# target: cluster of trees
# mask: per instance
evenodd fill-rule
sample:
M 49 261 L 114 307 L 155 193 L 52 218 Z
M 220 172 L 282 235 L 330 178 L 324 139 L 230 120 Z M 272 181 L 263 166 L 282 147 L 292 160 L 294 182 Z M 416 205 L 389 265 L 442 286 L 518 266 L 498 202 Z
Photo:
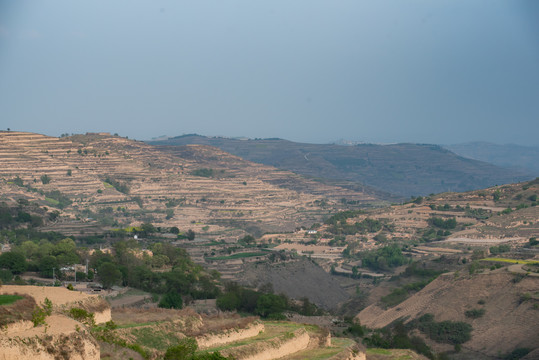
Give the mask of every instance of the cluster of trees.
M 470 208 L 469 205 L 465 208 L 461 207 L 460 205 L 456 205 L 454 208 L 450 205 L 446 203 L 447 204 L 441 205 L 436 206 L 435 204 L 430 204 L 429 206 L 432 210 L 443 211 L 465 211 L 465 210 Z
M 27 212 L 22 209 L 12 208 L 5 206 L 0 206 L 0 229 L 6 229 L 20 226 L 21 225 L 28 225 L 32 227 L 37 227 L 42 225 L 43 221 L 42 217 L 38 215 L 34 215 Z
M 167 243 L 157 243 L 152 246 L 153 256 L 137 256 L 138 242 L 130 240 L 119 240 L 113 244 L 114 255 L 96 251 L 90 258 L 90 266 L 97 269 L 97 275 L 105 287 L 109 287 L 115 284 L 120 284 L 140 289 L 152 293 L 165 295 L 161 304 L 165 307 L 182 307 L 182 301 L 177 298 L 190 299 L 197 299 L 216 298 L 220 293 L 217 283 L 219 272 L 206 273 L 201 266 L 194 264 L 185 250 L 173 246 Z M 153 261 L 158 261 L 164 266 L 168 266 L 172 269 L 167 272 L 152 272 Z
M 336 223 L 329 227 L 328 226 L 328 231 L 334 234 L 339 235 L 353 235 L 359 233 L 372 233 L 380 231 L 382 228 L 382 223 L 378 220 L 367 218 L 360 222 L 356 222 L 353 224 L 349 224 L 344 220 L 340 222 Z
M 401 248 L 397 244 L 393 244 L 375 250 L 362 252 L 360 256 L 361 256 L 362 260 L 362 265 L 369 268 L 373 270 L 377 270 L 386 271 L 392 268 L 400 266 L 409 263 L 409 259 L 403 255 Z
M 235 283 L 230 282 L 225 284 L 225 292 L 217 298 L 217 306 L 224 311 L 240 311 L 258 315 L 265 318 L 280 319 L 284 318 L 283 311 L 293 311 L 308 316 L 321 315 L 323 312 L 306 298 L 300 299 L 300 306 L 290 300 L 283 294 L 277 295 L 272 292 L 271 286 L 267 286 L 263 291 L 257 291 L 245 288 Z
M 123 183 L 114 179 L 107 177 L 104 181 L 112 186 L 118 191 L 125 194 L 129 194 L 130 190 L 130 189 L 127 183 Z
M 468 323 L 462 322 L 445 321 L 439 322 L 434 321 L 434 316 L 431 314 L 425 314 L 413 323 L 420 331 L 426 334 L 430 338 L 435 341 L 450 344 L 459 345 L 468 341 L 471 337 L 472 326 Z
M 431 225 L 441 229 L 448 229 L 446 230 L 455 229 L 457 224 L 457 223 L 455 218 L 450 218 L 446 220 L 437 217 L 433 217 L 429 219 L 428 218 L 428 223 Z
M 508 244 L 502 244 L 498 246 L 493 246 L 489 248 L 490 253 L 494 255 L 500 254 L 503 253 L 508 252 L 511 250 L 511 246 Z
M 56 269 L 56 274 L 60 279 L 63 275 L 57 270 L 62 267 L 80 263 L 81 259 L 81 253 L 77 250 L 75 242 L 72 238 L 65 238 L 60 234 L 52 232 L 48 233 L 43 233 L 27 229 L 19 229 L 17 230 L 2 231 L 2 236 L 12 239 L 12 248 L 10 252 L 6 252 L 0 255 L 0 268 L 2 272 L 3 279 L 9 281 L 10 275 L 16 275 L 26 271 L 33 271 L 38 272 L 45 277 L 52 278 L 53 274 L 53 269 Z M 85 274 L 83 273 L 78 278 L 83 279 Z
M 411 329 L 408 326 L 404 325 L 402 321 L 398 321 L 393 327 L 387 327 L 374 331 L 371 335 L 364 338 L 364 344 L 370 347 L 390 349 L 411 349 L 431 359 L 436 359 L 435 355 L 424 341 L 424 340 L 417 336 L 409 336 L 408 334 Z
M 487 219 L 491 216 L 492 212 L 489 210 L 481 208 L 470 208 L 469 205 L 466 208 L 466 216 L 474 218 L 478 220 L 483 220 Z
M 191 172 L 191 175 L 202 177 L 207 177 L 207 178 L 215 176 L 214 175 L 214 170 L 210 168 L 200 168 L 202 169 L 197 169 Z
M 412 330 L 417 329 L 424 333 L 430 338 L 438 342 L 455 345 L 455 350 L 460 352 L 461 344 L 471 339 L 472 326 L 463 322 L 455 322 L 449 321 L 435 322 L 433 314 L 426 314 L 418 319 L 409 322 L 405 324 L 401 321 L 397 321 L 394 325 L 376 330 L 364 338 L 363 343 L 369 347 L 387 348 L 411 349 L 431 359 L 437 359 L 446 358 L 447 355 L 443 353 L 436 356 L 421 338 L 408 335 Z
M 190 229 L 183 233 L 182 233 L 178 227 L 174 226 L 170 228 L 166 228 L 156 227 L 150 223 L 144 223 L 137 227 L 131 227 L 123 229 L 116 229 L 108 233 L 112 237 L 116 237 L 123 238 L 127 236 L 137 235 L 141 236 L 145 238 L 152 238 L 153 234 L 168 233 L 177 234 L 179 239 L 183 239 L 194 240 L 196 235 L 194 231 Z
M 347 218 L 352 218 L 364 213 L 364 211 L 358 210 L 348 210 L 346 211 L 342 211 L 337 213 L 333 215 L 325 221 L 325 224 L 330 225 L 335 225 L 338 223 L 346 222 Z
M 425 228 L 423 232 L 421 238 L 423 241 L 427 242 L 440 240 L 452 234 L 449 230 L 436 229 L 432 228 Z
M 32 187 L 30 184 L 25 185 L 22 179 L 18 176 L 10 181 L 19 186 L 27 188 L 29 191 L 33 192 L 38 193 L 45 196 L 50 205 L 62 209 L 68 206 L 72 203 L 71 199 L 62 193 L 58 190 L 46 191 Z M 51 178 L 46 175 L 41 176 L 41 180 L 43 184 L 47 184 L 50 182 Z M 35 178 L 33 182 L 38 182 Z M 21 201 L 27 201 L 23 199 L 18 200 Z

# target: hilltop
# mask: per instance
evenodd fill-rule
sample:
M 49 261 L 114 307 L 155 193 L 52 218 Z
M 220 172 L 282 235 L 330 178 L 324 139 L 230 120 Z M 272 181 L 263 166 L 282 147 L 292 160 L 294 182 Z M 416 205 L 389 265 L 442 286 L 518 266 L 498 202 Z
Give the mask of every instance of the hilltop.
M 288 170 L 303 175 L 323 180 L 335 180 L 353 182 L 347 186 L 362 186 L 373 187 L 382 191 L 406 197 L 451 191 L 459 192 L 483 188 L 490 186 L 527 180 L 534 177 L 523 171 L 513 171 L 509 172 L 505 169 L 491 164 L 459 156 L 437 145 L 417 144 L 392 144 L 388 145 L 360 144 L 349 146 L 330 144 L 316 144 L 298 143 L 281 139 L 239 139 L 215 137 L 207 137 L 196 135 L 185 135 L 158 141 L 149 141 L 150 144 L 175 146 L 193 144 L 211 145 L 248 160 Z

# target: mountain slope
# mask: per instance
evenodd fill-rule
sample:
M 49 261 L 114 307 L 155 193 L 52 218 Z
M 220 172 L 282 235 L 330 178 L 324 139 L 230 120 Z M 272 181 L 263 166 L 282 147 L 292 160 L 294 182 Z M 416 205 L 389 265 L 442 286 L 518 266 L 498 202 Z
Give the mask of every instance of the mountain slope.
M 148 222 L 165 227 L 177 226 L 181 229 L 192 228 L 196 231 L 222 232 L 227 229 L 245 229 L 253 233 L 289 230 L 318 221 L 343 198 L 365 203 L 378 200 L 373 196 L 335 186 L 330 186 L 302 178 L 296 174 L 249 162 L 212 147 L 197 145 L 186 146 L 165 152 L 144 143 L 106 134 L 77 135 L 66 138 L 56 138 L 32 133 L 14 132 L 0 132 L 0 180 L 0 194 L 4 202 L 25 199 L 49 207 L 50 212 L 56 207 L 63 213 L 53 228 L 68 233 L 85 231 L 98 232 L 105 228 L 126 226 Z M 74 225 L 96 225 L 91 229 Z
M 440 276 L 420 291 L 403 302 L 387 310 L 383 310 L 376 305 L 372 305 L 364 309 L 357 317 L 363 325 L 373 328 L 381 328 L 398 319 L 403 319 L 407 322 L 428 313 L 433 314 L 436 321 L 463 321 L 471 324 L 473 328 L 471 340 L 463 344 L 464 349 L 495 357 L 501 354 L 506 354 L 517 348 L 524 348 L 535 349 L 539 343 L 539 334 L 531 329 L 536 328 L 539 317 L 539 313 L 536 308 L 538 301 L 535 295 L 528 300 L 522 301 L 523 294 L 537 294 L 539 278 L 530 276 L 515 282 L 516 276 L 501 269 L 492 272 L 470 276 L 451 274 Z M 476 319 L 470 318 L 465 315 L 466 310 L 479 309 L 484 309 L 484 315 Z
M 149 142 L 150 144 L 173 145 L 200 144 L 211 145 L 248 160 L 289 170 L 300 174 L 317 178 L 346 180 L 360 183 L 403 196 L 422 195 L 447 191 L 464 191 L 482 188 L 498 184 L 514 182 L 532 178 L 523 172 L 515 171 L 511 172 L 491 164 L 461 157 L 436 145 L 410 144 L 398 144 L 386 145 L 364 144 L 349 146 L 296 143 L 280 139 L 266 139 L 244 140 L 186 135 L 159 141 Z
M 484 142 L 471 142 L 462 144 L 444 145 L 445 148 L 459 155 L 470 158 L 491 163 L 500 166 L 510 168 L 525 169 L 530 172 L 535 176 L 539 176 L 539 162 L 536 160 L 539 159 L 539 147 L 523 146 L 511 144 L 501 145 Z

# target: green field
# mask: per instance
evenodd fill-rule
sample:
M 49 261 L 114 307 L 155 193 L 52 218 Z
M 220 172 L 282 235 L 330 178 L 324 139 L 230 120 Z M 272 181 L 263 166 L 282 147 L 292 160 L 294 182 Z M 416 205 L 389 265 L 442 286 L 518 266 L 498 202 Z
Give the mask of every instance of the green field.
M 52 205 L 54 205 L 55 206 L 60 204 L 60 202 L 58 200 L 46 197 L 45 200 L 46 201 Z
M 13 303 L 17 301 L 18 300 L 23 299 L 23 297 L 18 295 L 0 295 L 0 305 L 8 305 Z
M 492 257 L 494 258 L 485 258 L 480 260 L 483 261 L 489 261 L 502 262 L 516 264 L 539 264 L 539 261 L 533 260 L 522 260 L 516 259 L 500 258 L 496 258 Z

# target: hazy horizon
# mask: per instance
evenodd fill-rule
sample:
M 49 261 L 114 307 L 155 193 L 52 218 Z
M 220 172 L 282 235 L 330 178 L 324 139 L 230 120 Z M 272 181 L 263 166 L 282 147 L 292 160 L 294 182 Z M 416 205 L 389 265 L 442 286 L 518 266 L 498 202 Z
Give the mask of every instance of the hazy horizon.
M 539 145 L 539 3 L 533 0 L 507 2 L 502 0 L 385 2 L 300 0 L 292 2 L 207 1 L 189 2 L 163 1 L 75 2 L 64 0 L 37 2 L 25 0 L 0 0 L 0 128 L 35 132 L 55 136 L 65 133 L 108 132 L 140 140 L 193 133 L 209 136 L 264 138 L 281 138 L 297 142 L 330 143 L 340 139 L 369 143 L 405 143 L 453 144 L 480 141 L 498 144 Z

